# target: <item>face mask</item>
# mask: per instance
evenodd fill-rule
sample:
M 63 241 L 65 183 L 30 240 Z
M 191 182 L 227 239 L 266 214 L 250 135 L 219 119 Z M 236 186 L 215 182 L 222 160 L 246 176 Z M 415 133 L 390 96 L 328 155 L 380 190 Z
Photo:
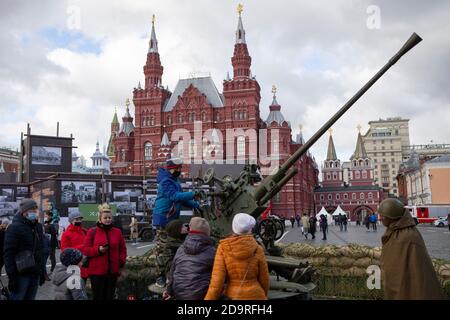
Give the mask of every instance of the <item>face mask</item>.
M 27 219 L 30 221 L 36 221 L 37 219 L 37 213 L 35 212 L 29 212 L 27 216 Z
M 74 226 L 81 226 L 82 224 L 82 222 L 74 222 Z

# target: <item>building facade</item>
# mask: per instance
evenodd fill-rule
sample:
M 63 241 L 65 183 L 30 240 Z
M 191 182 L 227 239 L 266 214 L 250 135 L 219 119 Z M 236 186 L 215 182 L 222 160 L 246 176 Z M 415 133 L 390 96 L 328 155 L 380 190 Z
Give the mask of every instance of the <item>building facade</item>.
M 5 148 L 0 148 L 0 173 L 17 173 L 19 169 L 19 162 L 20 164 L 19 156 L 19 152 L 11 149 Z
M 377 185 L 383 188 L 389 193 L 395 196 L 399 195 L 398 183 L 396 178 L 400 164 L 409 157 L 410 152 L 407 146 L 410 146 L 409 131 L 409 120 L 398 117 L 393 118 L 381 119 L 377 121 L 369 121 L 369 129 L 363 138 L 368 157 L 373 160 L 374 168 L 374 178 Z
M 385 198 L 385 194 L 382 188 L 376 185 L 374 179 L 374 166 L 366 151 L 362 136 L 359 132 L 357 139 L 356 148 L 348 163 L 342 164 L 340 160 L 337 156 L 332 135 L 330 134 L 327 153 L 327 157 L 322 166 L 322 182 L 320 187 L 316 188 L 314 195 L 315 208 L 317 214 L 323 206 L 331 215 L 339 206 L 347 213 L 350 220 L 354 221 L 358 219 L 362 221 L 366 215 L 376 212 L 379 203 Z
M 250 69 L 252 59 L 248 50 L 241 14 L 239 15 L 233 55 L 231 61 L 233 76 L 227 76 L 223 83 L 223 91 L 219 91 L 210 76 L 180 79 L 172 92 L 162 85 L 163 68 L 159 54 L 154 22 L 152 28 L 146 63 L 143 68 L 145 81 L 142 87 L 140 83 L 133 91 L 134 118 L 130 115 L 129 101 L 126 105 L 126 111 L 121 125 L 115 113 L 111 125 L 111 136 L 108 148 L 108 156 L 111 160 L 112 174 L 155 175 L 158 167 L 168 157 L 175 154 L 184 158 L 183 177 L 189 176 L 189 163 L 194 163 L 194 159 L 214 159 L 215 163 L 233 164 L 238 163 L 258 163 L 263 167 L 267 166 L 267 162 L 284 161 L 303 143 L 301 136 L 293 142 L 291 124 L 282 116 L 281 107 L 277 100 L 275 88 L 268 118 L 264 121 L 260 116 L 260 86 Z M 313 189 L 318 183 L 318 169 L 313 157 L 309 153 L 295 164 L 301 172 L 291 180 L 273 201 L 273 211 L 278 214 L 287 215 L 303 212 L 314 212 Z M 265 149 L 264 156 L 260 156 L 262 149 Z
M 400 195 L 400 199 L 409 205 L 443 204 L 450 205 L 450 193 L 448 190 L 448 181 L 450 181 L 450 155 L 445 155 L 431 158 L 421 157 L 417 152 L 413 151 L 410 158 L 400 166 L 399 172 L 397 178 L 399 186 Z

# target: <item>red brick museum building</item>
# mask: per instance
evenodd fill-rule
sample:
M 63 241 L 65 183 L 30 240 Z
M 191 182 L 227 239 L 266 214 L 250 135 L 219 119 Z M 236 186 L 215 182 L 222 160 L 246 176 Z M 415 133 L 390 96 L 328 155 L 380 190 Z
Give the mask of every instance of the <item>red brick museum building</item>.
M 246 35 L 240 14 L 239 14 L 234 51 L 231 61 L 233 69 L 233 77 L 228 76 L 223 82 L 223 91 L 219 91 L 210 76 L 197 77 L 179 80 L 173 92 L 164 87 L 162 79 L 164 69 L 161 63 L 155 29 L 153 21 L 146 63 L 143 68 L 145 82 L 133 90 L 134 119 L 130 113 L 128 103 L 121 125 L 115 113 L 111 126 L 111 136 L 107 154 L 111 159 L 111 169 L 113 174 L 144 175 L 151 176 L 155 176 L 158 165 L 168 157 L 176 145 L 179 153 L 187 154 L 191 160 L 212 150 L 215 159 L 230 159 L 226 156 L 231 153 L 233 162 L 253 161 L 263 165 L 260 150 L 263 145 L 269 160 L 278 155 L 280 164 L 304 143 L 301 132 L 293 141 L 291 123 L 285 120 L 276 96 L 276 91 L 273 87 L 273 100 L 269 108 L 270 112 L 266 120 L 260 118 L 260 85 L 251 72 L 251 57 L 247 46 Z M 295 164 L 299 172 L 283 189 L 273 201 L 273 213 L 285 216 L 306 212 L 314 214 L 314 188 L 318 186 L 318 168 L 312 155 L 308 153 Z M 190 137 L 188 141 L 174 134 L 182 129 L 188 130 Z M 183 177 L 189 177 L 191 167 L 185 162 L 183 169 Z M 247 134 L 247 131 L 267 132 L 267 140 L 260 138 L 259 134 Z M 253 147 L 258 150 L 256 158 L 249 152 Z M 202 138 L 200 142 L 191 138 L 199 133 Z M 228 131 L 233 129 L 238 133 L 230 138 Z M 196 125 L 201 122 L 201 133 Z

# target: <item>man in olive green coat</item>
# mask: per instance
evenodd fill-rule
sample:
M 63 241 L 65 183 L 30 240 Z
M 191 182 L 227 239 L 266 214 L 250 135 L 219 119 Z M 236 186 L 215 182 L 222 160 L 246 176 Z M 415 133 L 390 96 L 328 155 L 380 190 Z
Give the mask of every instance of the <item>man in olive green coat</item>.
M 382 281 L 384 293 L 384 298 L 388 300 L 409 300 L 413 299 L 424 300 L 438 300 L 446 298 L 443 293 L 430 257 L 428 253 L 423 239 L 408 209 L 405 209 L 403 203 L 396 199 L 386 199 L 381 203 L 378 211 L 381 216 L 383 225 L 387 227 L 386 231 L 382 238 L 382 252 L 380 261 Z

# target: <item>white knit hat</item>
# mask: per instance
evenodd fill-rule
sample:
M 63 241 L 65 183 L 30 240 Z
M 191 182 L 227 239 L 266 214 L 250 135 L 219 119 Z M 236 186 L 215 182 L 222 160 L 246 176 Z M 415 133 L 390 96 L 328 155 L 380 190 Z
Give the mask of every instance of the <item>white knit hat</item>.
M 232 224 L 232 229 L 234 233 L 240 235 L 251 232 L 256 223 L 256 221 L 251 215 L 244 213 L 239 213 L 234 216 Z

